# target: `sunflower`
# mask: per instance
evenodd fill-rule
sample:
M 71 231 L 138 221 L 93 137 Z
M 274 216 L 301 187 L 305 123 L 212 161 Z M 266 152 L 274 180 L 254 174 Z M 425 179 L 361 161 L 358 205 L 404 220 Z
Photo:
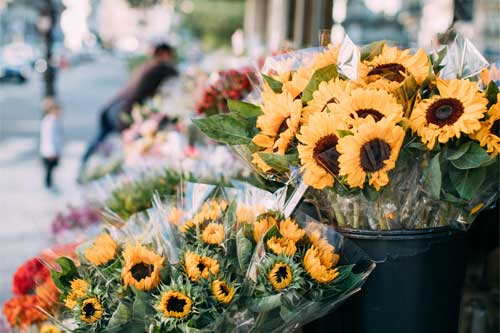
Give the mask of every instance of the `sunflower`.
M 211 287 L 212 292 L 216 300 L 222 303 L 227 304 L 232 300 L 235 294 L 235 290 L 233 287 L 229 286 L 226 282 L 220 280 L 216 280 L 212 282 Z
M 410 54 L 411 49 L 401 50 L 396 47 L 391 47 L 384 45 L 381 53 L 372 60 L 361 62 L 360 69 L 361 78 L 368 84 L 374 87 L 390 91 L 397 89 L 407 76 L 412 75 L 419 86 L 427 78 L 430 66 L 429 58 L 423 49 L 419 49 L 414 55 Z
M 486 121 L 481 122 L 481 127 L 478 132 L 471 136 L 478 141 L 482 147 L 486 147 L 487 152 L 489 153 L 492 158 L 496 157 L 500 152 L 500 94 L 497 95 L 498 101 L 496 104 L 491 107 L 487 114 L 488 117 Z
M 352 90 L 349 96 L 333 106 L 333 112 L 336 117 L 346 123 L 351 127 L 356 126 L 370 118 L 376 121 L 379 121 L 384 118 L 390 118 L 393 122 L 397 123 L 401 121 L 403 117 L 403 107 L 399 104 L 394 96 L 383 90 L 378 90 L 358 88 L 353 90 Z
M 329 243 L 328 239 L 322 236 L 320 230 L 315 230 L 307 234 L 311 243 L 318 251 L 319 258 L 322 265 L 329 269 L 336 266 L 338 264 L 340 257 L 339 255 L 335 253 L 335 247 Z
M 258 146 L 263 148 L 264 150 L 269 149 L 279 154 L 284 155 L 291 144 L 294 138 L 300 122 L 302 109 L 302 104 L 300 100 L 293 100 L 292 96 L 288 93 L 270 95 L 273 97 L 263 100 L 263 115 L 258 116 L 256 126 L 262 131 L 253 138 L 253 142 Z
M 389 181 L 387 172 L 394 168 L 405 136 L 405 131 L 399 126 L 394 124 L 391 119 L 384 119 L 378 122 L 371 121 L 363 123 L 354 131 L 354 135 L 346 136 L 340 139 L 338 144 L 337 149 L 340 154 L 339 161 L 339 175 L 347 177 L 348 184 L 352 187 L 364 188 L 363 187 L 368 174 L 369 183 L 377 190 L 386 185 Z
M 309 275 L 315 280 L 320 283 L 328 283 L 334 280 L 339 274 L 337 269 L 328 268 L 322 264 L 319 255 L 319 250 L 313 246 L 307 250 L 303 260 L 303 264 L 304 268 Z
M 333 44 L 329 44 L 323 51 L 315 55 L 312 61 L 311 66 L 312 68 L 316 70 L 327 66 L 332 64 L 336 64 L 338 60 L 338 58 L 340 51 L 341 45 L 334 46 Z
M 203 231 L 202 234 L 202 238 L 203 242 L 214 245 L 220 245 L 224 240 L 225 233 L 224 232 L 224 228 L 221 224 L 210 222 Z
M 178 291 L 169 290 L 162 293 L 160 297 L 160 300 L 157 306 L 158 310 L 167 318 L 172 318 L 181 319 L 187 317 L 191 313 L 192 305 L 192 301 L 190 297 L 183 293 Z
M 274 236 L 269 239 L 268 238 L 267 243 L 266 243 L 268 247 L 274 254 L 279 255 L 293 256 L 296 253 L 297 249 L 294 241 L 290 239 L 284 238 L 279 238 L 275 236 Z
M 339 139 L 337 130 L 340 129 L 337 124 L 337 121 L 331 113 L 319 112 L 311 116 L 308 123 L 301 127 L 301 133 L 297 136 L 301 144 L 298 145 L 298 150 L 305 182 L 306 184 L 318 189 L 322 189 L 329 186 L 333 186 L 334 180 L 334 175 L 338 175 L 338 153 L 336 147 Z
M 301 67 L 296 70 L 298 71 L 293 72 L 289 81 L 283 83 L 282 91 L 291 95 L 294 100 L 301 100 L 303 92 L 307 86 L 314 73 L 314 69 L 309 67 Z M 264 94 L 262 97 L 265 98 Z
M 176 207 L 173 207 L 170 213 L 167 217 L 167 221 L 171 222 L 172 223 L 177 226 L 179 225 L 180 221 L 184 218 L 185 214 L 186 213 L 182 210 Z
M 305 231 L 300 228 L 299 227 L 291 218 L 287 218 L 287 219 L 279 222 L 279 230 L 282 237 L 292 240 L 294 242 L 298 242 L 304 236 L 305 232 Z
M 75 279 L 70 282 L 71 290 L 66 297 L 65 301 L 65 305 L 68 309 L 72 309 L 76 307 L 78 305 L 77 300 L 85 296 L 87 292 L 89 284 L 85 280 L 79 279 Z
M 272 226 L 276 225 L 277 222 L 275 217 L 267 215 L 265 215 L 258 218 L 258 219 L 253 225 L 253 234 L 255 242 L 259 242 L 260 240 L 264 235 Z
M 56 326 L 49 324 L 43 324 L 40 329 L 40 333 L 61 333 L 61 332 Z
M 329 111 L 333 105 L 338 103 L 348 97 L 353 85 L 352 81 L 346 81 L 339 79 L 331 79 L 333 80 L 321 82 L 317 90 L 313 92 L 313 97 L 303 109 L 303 122 L 306 123 L 311 115 L 318 112 Z
M 92 298 L 88 298 L 83 301 L 81 305 L 80 314 L 80 319 L 85 322 L 90 324 L 96 322 L 102 317 L 103 313 L 103 309 L 101 304 L 97 298 L 93 297 Z
M 98 266 L 103 265 L 107 263 L 115 257 L 118 246 L 111 236 L 107 233 L 103 233 L 94 240 L 93 245 L 85 250 L 84 254 L 86 259 L 91 263 Z
M 236 213 L 236 220 L 238 224 L 253 223 L 255 220 L 257 215 L 264 213 L 265 209 L 265 207 L 261 205 L 248 205 L 240 204 L 237 206 Z
M 293 279 L 293 275 L 291 267 L 287 263 L 281 262 L 276 262 L 271 268 L 268 274 L 268 278 L 275 290 L 279 291 L 289 286 Z
M 266 173 L 272 170 L 272 167 L 271 167 L 264 161 L 260 155 L 261 152 L 268 153 L 272 153 L 272 148 L 261 151 L 253 153 L 252 156 L 252 164 L 256 166 L 257 168 L 265 173 Z
M 122 271 L 122 278 L 125 286 L 130 286 L 142 291 L 149 291 L 157 287 L 160 281 L 160 272 L 163 267 L 164 258 L 153 251 L 148 249 L 140 244 L 136 244 L 135 246 L 130 245 L 126 247 L 125 251 L 123 251 L 123 256 L 125 261 L 125 265 Z
M 487 100 L 479 91 L 476 84 L 467 80 L 453 80 L 447 81 L 438 79 L 437 84 L 439 95 L 435 95 L 428 99 L 424 99 L 419 102 L 414 109 L 410 117 L 409 124 L 413 131 L 417 133 L 421 138 L 422 142 L 431 150 L 435 146 L 436 140 L 441 143 L 445 143 L 454 137 L 459 138 L 462 133 L 467 134 L 471 134 L 480 129 L 481 125 L 480 120 L 486 112 Z
M 211 275 L 216 275 L 219 271 L 219 264 L 217 260 L 206 256 L 201 256 L 188 250 L 185 254 L 185 269 L 188 276 L 190 280 L 195 281 L 199 280 L 200 278 L 209 279 Z

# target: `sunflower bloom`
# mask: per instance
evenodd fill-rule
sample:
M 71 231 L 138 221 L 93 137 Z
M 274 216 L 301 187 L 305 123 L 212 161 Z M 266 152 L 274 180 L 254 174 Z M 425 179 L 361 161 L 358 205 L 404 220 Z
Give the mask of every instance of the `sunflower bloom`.
M 292 240 L 294 242 L 298 242 L 305 235 L 305 231 L 300 228 L 299 227 L 291 218 L 287 218 L 287 219 L 279 222 L 279 230 L 282 237 Z
M 219 264 L 217 260 L 209 257 L 199 255 L 188 250 L 185 254 L 185 266 L 186 272 L 190 280 L 195 281 L 199 280 L 201 278 L 205 279 L 209 279 L 211 275 L 216 275 L 219 271 Z
M 103 265 L 107 263 L 115 257 L 118 246 L 111 236 L 106 233 L 104 233 L 95 239 L 93 245 L 85 250 L 84 254 L 86 259 L 91 263 L 98 266 Z
M 369 86 L 390 91 L 397 89 L 400 85 L 409 75 L 413 76 L 418 85 L 422 84 L 427 77 L 429 72 L 430 63 L 427 55 L 423 49 L 419 49 L 414 55 L 410 54 L 410 50 L 401 50 L 396 47 L 390 47 L 385 45 L 381 53 L 373 59 L 369 61 L 364 61 L 360 66 L 360 71 L 361 77 Z
M 337 119 L 349 125 L 349 127 L 357 126 L 361 123 L 367 121 L 371 118 L 377 122 L 385 118 L 389 118 L 395 123 L 399 123 L 403 118 L 403 107 L 397 101 L 395 97 L 386 91 L 360 88 L 358 88 L 353 90 L 349 96 L 333 106 L 332 108 L 333 112 Z
M 314 225 L 310 224 L 308 227 L 308 236 L 309 240 L 314 247 L 318 250 L 320 262 L 324 266 L 328 269 L 334 267 L 338 264 L 340 257 L 339 255 L 335 253 L 335 247 L 331 244 L 329 242 L 327 238 L 323 237 L 319 229 L 316 229 Z
M 134 245 L 136 246 L 129 245 L 123 252 L 123 256 L 125 261 L 125 265 L 122 271 L 122 279 L 125 286 L 130 286 L 142 291 L 149 291 L 157 287 L 160 281 L 160 272 L 163 267 L 164 258 L 153 251 L 139 244 Z
M 225 231 L 224 233 L 224 228 L 221 224 L 210 222 L 203 231 L 202 235 L 202 239 L 204 243 L 215 245 L 219 245 L 224 241 Z
M 301 163 L 301 168 L 304 173 L 304 182 L 309 185 L 317 189 L 322 189 L 333 186 L 334 182 L 334 176 L 338 174 L 338 158 L 339 154 L 336 147 L 339 139 L 337 131 L 343 127 L 338 127 L 338 122 L 331 113 L 319 112 L 313 114 L 309 119 L 308 123 L 301 127 L 300 135 L 297 136 L 300 142 L 298 146 L 298 150 Z
M 259 242 L 261 239 L 269 229 L 277 223 L 276 219 L 272 216 L 266 216 L 262 217 L 257 221 L 253 224 L 254 229 L 253 230 L 253 234 L 255 242 Z
M 290 239 L 284 238 L 278 238 L 274 236 L 268 240 L 267 243 L 268 248 L 271 249 L 272 252 L 277 255 L 281 255 L 292 256 L 296 253 L 297 249 L 294 241 Z
M 238 224 L 253 223 L 258 215 L 259 215 L 265 212 L 265 207 L 261 205 L 254 205 L 256 206 L 248 205 L 241 204 L 237 206 L 236 213 L 236 220 Z
M 313 246 L 308 249 L 304 257 L 303 261 L 303 265 L 307 273 L 315 280 L 320 283 L 328 283 L 334 280 L 339 274 L 337 269 L 328 268 L 321 263 L 318 249 Z
M 487 120 L 481 122 L 481 127 L 478 132 L 470 136 L 479 141 L 481 146 L 486 148 L 486 150 L 492 158 L 496 157 L 500 152 L 500 94 L 497 95 L 498 101 L 496 104 L 491 107 L 487 114 Z
M 306 123 L 311 115 L 318 112 L 331 111 L 332 106 L 347 98 L 353 87 L 353 83 L 350 81 L 346 81 L 336 78 L 338 79 L 333 79 L 327 82 L 321 82 L 317 90 L 313 94 L 313 99 L 309 101 L 307 105 L 303 110 L 303 123 Z
M 94 298 L 89 298 L 84 300 L 81 306 L 80 313 L 80 319 L 85 322 L 90 324 L 95 322 L 97 321 L 102 317 L 103 313 L 103 309 L 101 304 L 97 298 L 93 297 Z
M 211 287 L 212 292 L 217 301 L 226 304 L 230 303 L 233 298 L 235 294 L 235 292 L 234 288 L 229 286 L 226 282 L 220 280 L 216 280 L 212 282 Z
M 253 143 L 265 150 L 271 150 L 281 155 L 284 155 L 292 142 L 298 129 L 301 117 L 302 109 L 302 104 L 300 100 L 294 100 L 290 94 L 286 93 L 270 95 L 272 97 L 263 100 L 263 114 L 257 118 L 256 127 L 262 131 L 253 138 Z
M 181 292 L 175 291 L 165 291 L 161 296 L 160 301 L 158 305 L 158 309 L 165 317 L 170 318 L 175 318 L 179 319 L 187 317 L 190 314 L 192 306 L 192 300 L 185 294 Z
M 363 123 L 355 130 L 354 135 L 346 136 L 340 139 L 337 148 L 340 154 L 339 161 L 340 175 L 347 177 L 348 184 L 352 187 L 363 188 L 365 181 L 369 174 L 369 184 L 374 187 L 377 191 L 383 186 L 387 185 L 389 181 L 388 172 L 394 168 L 405 136 L 405 132 L 401 127 L 396 125 L 389 119 L 385 119 L 375 123 L 374 121 Z
M 268 275 L 268 278 L 275 290 L 279 291 L 289 286 L 293 279 L 293 275 L 291 267 L 287 264 L 282 262 L 276 262 L 271 268 Z
M 65 306 L 70 309 L 74 309 L 77 305 L 77 300 L 82 297 L 86 296 L 88 290 L 89 284 L 84 280 L 80 279 L 76 279 L 70 282 L 71 290 L 65 300 Z
M 421 100 L 414 109 L 410 117 L 409 123 L 412 130 L 418 134 L 423 142 L 429 149 L 433 149 L 437 141 L 444 144 L 453 138 L 460 138 L 461 134 L 472 134 L 481 128 L 481 120 L 486 112 L 487 100 L 479 91 L 475 83 L 470 82 L 467 80 L 437 80 L 437 87 L 439 91 L 439 95 L 435 95 L 428 99 Z
M 56 326 L 49 324 L 43 324 L 40 329 L 40 333 L 61 333 L 61 332 Z

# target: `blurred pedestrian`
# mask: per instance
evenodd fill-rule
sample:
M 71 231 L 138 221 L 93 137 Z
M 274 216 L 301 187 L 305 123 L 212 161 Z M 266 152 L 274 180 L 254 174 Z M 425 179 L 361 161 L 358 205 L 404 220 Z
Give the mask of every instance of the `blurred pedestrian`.
M 53 97 L 47 97 L 43 102 L 43 116 L 40 128 L 40 152 L 45 170 L 45 177 L 44 179 L 46 188 L 53 190 L 55 189 L 53 185 L 53 171 L 58 165 L 62 150 L 62 136 L 61 113 L 61 109 Z
M 120 132 L 127 128 L 127 124 L 123 120 L 123 115 L 131 113 L 134 104 L 141 104 L 148 98 L 152 97 L 156 94 L 158 89 L 165 80 L 178 75 L 174 62 L 175 60 L 175 49 L 166 43 L 160 43 L 154 48 L 153 57 L 138 69 L 134 73 L 125 88 L 120 91 L 116 96 L 111 99 L 100 112 L 99 117 L 99 126 L 97 135 L 90 143 L 82 158 L 78 179 L 80 180 L 85 169 L 87 162 L 107 136 L 114 132 Z

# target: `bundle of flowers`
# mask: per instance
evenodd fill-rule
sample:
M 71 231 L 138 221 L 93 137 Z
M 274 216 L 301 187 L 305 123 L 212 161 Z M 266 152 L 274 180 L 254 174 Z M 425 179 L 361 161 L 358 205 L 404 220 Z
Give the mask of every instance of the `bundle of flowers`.
M 218 72 L 214 83 L 207 87 L 202 96 L 195 107 L 198 114 L 203 114 L 208 116 L 216 114 L 229 112 L 227 104 L 227 100 L 241 100 L 245 97 L 252 91 L 252 86 L 248 76 L 254 74 L 253 68 L 249 67 L 244 67 L 240 69 L 223 70 Z
M 60 328 L 75 332 L 184 332 L 188 331 L 205 332 L 278 332 L 299 326 L 324 314 L 336 304 L 358 290 L 370 271 L 354 274 L 351 265 L 340 265 L 341 254 L 332 237 L 316 223 L 304 223 L 302 228 L 295 219 L 285 219 L 280 211 L 264 211 L 250 220 L 249 214 L 245 214 L 245 222 L 236 222 L 242 215 L 242 209 L 236 214 L 238 203 L 215 197 L 199 204 L 172 209 L 159 220 L 152 218 L 148 223 L 154 225 L 151 234 L 130 225 L 128 230 L 111 230 L 80 249 L 79 265 L 69 258 L 58 258 L 60 269 L 51 272 L 54 282 L 62 293 L 61 299 L 67 309 L 51 318 Z M 246 233 L 245 229 L 252 229 L 251 235 Z
M 68 234 L 74 233 L 75 236 L 84 232 L 88 232 L 89 228 L 98 226 L 102 222 L 100 211 L 101 211 L 100 207 L 96 207 L 96 205 L 86 203 L 79 207 L 70 205 L 67 207 L 67 211 L 57 213 L 57 214 L 52 222 L 51 227 L 52 234 L 58 239 L 65 239 Z
M 56 313 L 59 293 L 50 276 L 49 269 L 41 262 L 39 258 L 32 258 L 21 265 L 14 274 L 12 288 L 14 296 L 3 304 L 3 313 L 12 330 L 22 332 L 27 331 L 33 328 L 43 328 L 45 323 L 48 317 L 37 308 L 42 307 L 50 313 Z
M 357 228 L 379 229 L 418 228 L 448 225 L 457 221 L 465 225 L 471 222 L 479 211 L 494 202 L 499 193 L 500 105 L 498 88 L 492 80 L 484 87 L 474 80 L 487 63 L 468 40 L 458 36 L 454 44 L 434 54 L 426 54 L 422 48 L 414 52 L 389 45 L 383 41 L 359 49 L 347 38 L 342 44 L 319 49 L 302 51 L 281 60 L 271 59 L 274 67 L 263 75 L 260 105 L 229 101 L 230 113 L 196 120 L 196 124 L 211 138 L 232 145 L 242 146 L 252 155 L 253 163 L 264 175 L 287 175 L 292 166 L 300 167 L 305 184 L 319 191 L 313 193 L 322 199 L 326 196 L 339 225 Z

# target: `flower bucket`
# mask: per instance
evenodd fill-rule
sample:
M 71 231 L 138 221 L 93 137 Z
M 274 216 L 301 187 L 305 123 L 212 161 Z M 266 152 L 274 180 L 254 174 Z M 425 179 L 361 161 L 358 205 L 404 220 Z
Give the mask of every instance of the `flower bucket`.
M 377 263 L 377 267 L 368 279 L 361 292 L 350 299 L 334 315 L 323 317 L 304 328 L 304 332 L 312 332 L 387 333 L 422 333 L 457 333 L 458 329 L 460 307 L 465 271 L 465 241 L 465 232 L 447 227 L 425 229 L 385 231 L 375 231 L 348 229 L 339 230 L 346 238 L 352 241 L 369 255 Z

